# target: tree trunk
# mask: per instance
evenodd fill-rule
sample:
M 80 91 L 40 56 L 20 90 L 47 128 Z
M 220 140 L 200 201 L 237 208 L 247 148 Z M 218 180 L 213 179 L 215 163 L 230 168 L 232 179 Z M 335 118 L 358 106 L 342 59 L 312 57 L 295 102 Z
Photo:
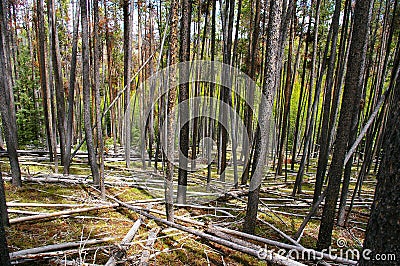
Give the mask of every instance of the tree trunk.
M 68 111 L 67 122 L 66 139 L 65 156 L 65 160 L 63 171 L 64 174 L 69 174 L 69 170 L 71 162 L 71 153 L 73 134 L 73 118 L 75 95 L 76 74 L 76 70 L 78 43 L 78 38 L 79 16 L 80 11 L 78 2 L 76 6 L 73 30 L 72 51 L 72 55 L 70 73 L 68 97 Z
M 296 193 L 301 193 L 302 182 L 305 169 L 305 165 L 308 157 L 309 147 L 313 130 L 315 111 L 317 108 L 319 97 L 320 87 L 319 89 L 317 84 L 313 105 L 311 105 L 312 99 L 312 93 L 314 85 L 315 74 L 316 70 L 316 64 L 318 40 L 318 33 L 320 14 L 320 5 L 321 1 L 317 0 L 316 5 L 315 21 L 313 46 L 312 63 L 310 77 L 309 92 L 308 99 L 307 120 L 306 125 L 304 146 L 303 153 L 298 172 L 296 178 L 292 193 L 293 197 Z
M 49 0 L 47 5 L 48 9 L 48 16 L 51 41 L 51 56 L 55 87 L 57 108 L 56 106 L 57 114 L 57 127 L 59 135 L 60 144 L 61 160 L 61 164 L 65 166 L 65 143 L 66 145 L 65 130 L 66 126 L 65 121 L 65 111 L 66 113 L 65 104 L 64 87 L 62 71 L 61 62 L 61 57 L 59 45 L 58 33 L 56 23 L 56 16 L 54 4 L 54 0 Z
M 83 113 L 84 117 L 84 124 L 86 141 L 88 153 L 88 158 L 92 173 L 94 183 L 98 185 L 100 181 L 100 177 L 99 168 L 96 162 L 96 158 L 95 149 L 93 141 L 93 132 L 91 118 L 91 114 L 90 105 L 91 101 L 90 92 L 90 76 L 89 53 L 89 46 L 88 39 L 89 41 L 88 22 L 88 9 L 86 0 L 80 0 L 81 7 L 82 41 L 82 63 L 83 95 L 83 101 L 84 109 Z
M 332 90 L 333 82 L 333 72 L 336 60 L 336 51 L 338 34 L 340 13 L 341 7 L 341 0 L 336 0 L 335 9 L 334 14 L 332 20 L 332 30 L 331 51 L 330 57 L 327 70 L 327 74 L 325 86 L 325 97 L 323 105 L 323 109 L 322 126 L 320 141 L 320 152 L 318 160 L 318 164 L 316 178 L 313 200 L 314 205 L 316 203 L 322 191 L 323 182 L 326 171 L 328 161 L 329 153 L 329 124 Z M 329 45 L 328 43 L 325 45 Z
M 276 88 L 276 80 L 279 76 L 276 62 L 280 49 L 279 41 L 282 7 L 282 0 L 278 1 L 271 1 L 270 6 L 267 44 L 265 62 L 265 71 L 261 102 L 259 110 L 259 114 L 260 138 L 257 138 L 257 143 L 255 147 L 259 150 L 257 160 L 253 162 L 256 166 L 252 176 L 249 191 L 245 221 L 243 230 L 248 233 L 254 233 L 256 224 L 259 198 L 259 194 L 264 167 L 263 166 L 267 156 L 271 118 L 272 111 Z
M 180 148 L 179 157 L 178 186 L 177 199 L 178 204 L 186 204 L 187 176 L 188 163 L 189 141 L 189 83 L 179 85 L 179 100 L 178 98 L 179 106 L 180 129 L 179 144 Z M 192 5 L 191 0 L 183 0 L 182 7 L 182 15 L 180 23 L 180 41 L 181 43 L 179 53 L 179 62 L 190 61 L 190 34 Z M 189 69 L 184 69 L 180 74 L 180 78 L 183 80 L 188 80 Z
M 175 136 L 174 132 L 175 124 L 175 116 L 173 111 L 174 109 L 176 97 L 176 85 L 177 83 L 176 70 L 172 70 L 169 76 L 169 88 L 168 92 L 167 115 L 167 127 L 166 132 L 167 136 L 165 136 L 167 145 L 166 149 L 167 165 L 166 169 L 165 186 L 165 192 L 166 210 L 167 220 L 171 222 L 175 221 L 174 220 L 173 203 L 173 181 L 174 167 L 173 163 L 174 155 L 174 144 Z M 178 0 L 172 0 L 170 7 L 170 14 L 171 20 L 170 27 L 170 45 L 169 49 L 170 55 L 170 65 L 174 65 L 179 61 L 177 60 L 178 54 Z
M 0 220 L 0 264 L 4 266 L 8 266 L 11 265 L 6 236 L 5 228 L 8 224 L 8 219 L 3 219 L 8 216 L 7 215 L 7 211 L 5 199 L 4 194 L 3 180 L 1 172 L 0 173 L 0 201 L 1 199 L 0 206 L 1 215 Z
M 123 0 L 123 15 L 124 23 L 123 21 L 124 35 L 124 41 L 123 45 L 124 49 L 124 86 L 125 90 L 124 95 L 124 139 L 125 155 L 126 167 L 130 168 L 130 159 L 131 137 L 131 130 L 130 101 L 131 81 L 131 77 L 132 45 L 132 38 L 131 34 L 132 22 L 132 15 L 131 13 L 132 9 L 131 5 L 134 5 L 128 0 Z
M 99 5 L 98 0 L 94 0 L 93 3 L 94 27 L 93 31 L 94 35 L 94 43 L 93 60 L 94 64 L 93 71 L 93 77 L 95 96 L 95 115 L 97 138 L 97 150 L 99 165 L 99 184 L 102 198 L 105 199 L 104 174 L 104 146 L 103 137 L 102 118 L 100 106 L 101 104 L 100 87 L 100 83 L 99 62 L 101 53 L 101 49 L 99 33 Z
M 308 24 L 308 27 L 306 35 L 306 43 L 303 61 L 302 72 L 300 89 L 299 100 L 297 108 L 297 111 L 294 132 L 294 137 L 292 151 L 292 155 L 291 170 L 294 170 L 294 166 L 296 161 L 297 155 L 298 138 L 299 138 L 301 114 L 302 112 L 302 102 L 305 97 L 304 93 L 306 84 L 306 74 L 307 60 L 310 42 L 308 40 L 310 39 L 311 33 L 311 19 Z
M 363 248 L 364 252 L 368 249 L 373 252 L 368 253 L 371 259 L 378 254 L 382 255 L 395 254 L 397 261 L 400 256 L 400 243 L 398 239 L 400 232 L 399 222 L 400 212 L 399 204 L 400 200 L 400 156 L 399 152 L 400 148 L 400 75 L 398 75 L 395 88 L 392 95 L 391 107 L 390 107 L 385 135 L 383 147 L 384 154 L 381 162 L 377 179 L 377 183 L 374 200 L 368 224 Z M 360 265 L 386 265 L 391 262 L 376 263 L 378 261 L 368 260 L 363 256 L 360 261 Z
M 290 32 L 290 37 L 289 44 L 288 57 L 286 69 L 286 78 L 284 92 L 284 111 L 282 121 L 281 137 L 279 142 L 278 153 L 277 158 L 278 156 L 277 173 L 278 175 L 282 175 L 283 162 L 284 162 L 283 158 L 284 148 L 286 141 L 287 133 L 289 126 L 289 121 L 288 117 L 290 112 L 290 104 L 292 92 L 292 80 L 291 82 L 292 76 L 292 62 L 293 40 L 293 29 L 291 25 Z
M 8 157 L 9 157 L 12 175 L 12 184 L 19 187 L 22 185 L 20 168 L 18 159 L 17 148 L 17 135 L 16 120 L 13 89 L 12 90 L 11 81 L 12 77 L 10 68 L 11 64 L 9 56 L 7 56 L 7 47 L 9 47 L 7 27 L 8 23 L 7 11 L 8 7 L 6 1 L 1 1 L 0 6 L 0 19 L 1 23 L 0 26 L 1 30 L 0 35 L 0 75 L 0 106 L 4 131 L 7 147 Z
M 357 97 L 357 93 L 363 85 L 363 76 L 365 65 L 365 61 L 367 49 L 367 37 L 369 34 L 369 27 L 371 16 L 372 5 L 373 1 L 368 0 L 364 1 L 357 1 L 355 8 L 354 20 L 354 24 L 346 77 L 345 86 L 340 114 L 338 129 L 335 145 L 335 149 L 332 160 L 331 167 L 329 171 L 329 180 L 326 199 L 321 221 L 317 245 L 317 249 L 324 249 L 330 246 L 335 216 L 335 209 L 338 198 L 345 156 L 346 154 L 350 131 L 352 117 L 355 105 L 360 105 L 354 101 Z
M 5 190 L 4 186 L 4 182 L 2 177 L 2 173 L 0 171 L 0 211 L 1 213 L 0 218 L 2 221 L 2 225 L 5 226 L 9 226 L 9 221 L 7 209 L 6 200 Z
M 254 90 L 246 90 L 246 101 L 244 104 L 244 125 L 247 131 L 248 139 L 244 139 L 243 146 L 244 162 L 246 163 L 241 177 L 241 184 L 243 185 L 247 184 L 249 178 L 250 166 L 250 162 L 251 146 L 250 146 L 253 142 L 253 111 L 251 107 L 254 103 Z M 249 77 L 253 80 L 256 78 L 256 71 L 255 62 L 257 61 L 258 49 L 257 49 L 259 38 L 260 26 L 260 14 L 261 10 L 260 5 L 260 0 L 256 0 L 255 5 L 255 13 L 253 31 L 251 37 L 251 42 L 249 42 L 249 53 L 247 61 L 247 65 L 249 69 L 248 72 Z
M 211 37 L 210 52 L 211 62 L 213 62 L 215 57 L 216 33 L 216 1 L 209 0 L 212 1 L 211 29 Z M 207 189 L 208 191 L 210 186 L 211 180 L 212 167 L 211 160 L 212 156 L 211 152 L 212 148 L 212 142 L 208 140 L 207 155 L 207 164 L 208 162 L 207 171 Z M 209 110 L 209 115 L 210 119 L 208 121 L 208 131 L 207 133 L 209 138 L 213 139 L 214 125 L 214 120 L 211 118 L 214 111 L 213 102 L 211 100 Z M 214 94 L 215 87 L 215 83 L 211 82 L 209 85 L 209 97 L 212 98 Z M 213 82 L 215 79 L 215 74 L 212 67 L 210 77 Z

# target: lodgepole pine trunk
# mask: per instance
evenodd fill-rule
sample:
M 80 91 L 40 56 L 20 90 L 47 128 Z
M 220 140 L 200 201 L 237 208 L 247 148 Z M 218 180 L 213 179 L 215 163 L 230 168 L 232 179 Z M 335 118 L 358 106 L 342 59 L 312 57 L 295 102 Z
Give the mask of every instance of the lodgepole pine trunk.
M 65 157 L 66 135 L 65 129 L 66 127 L 65 114 L 66 110 L 65 105 L 65 98 L 63 78 L 61 62 L 61 56 L 59 44 L 58 32 L 56 24 L 56 13 L 54 4 L 54 0 L 49 0 L 47 4 L 50 36 L 51 40 L 50 45 L 53 76 L 54 76 L 55 94 L 56 98 L 57 124 L 58 135 L 59 135 L 60 146 L 61 164 L 65 166 Z
M 178 185 L 177 200 L 178 204 L 184 204 L 186 201 L 187 179 L 188 160 L 189 148 L 189 83 L 186 83 L 179 85 L 179 99 L 178 97 L 179 107 L 180 128 L 179 145 L 180 149 L 179 158 Z M 179 53 L 179 62 L 190 61 L 190 34 L 192 5 L 191 0 L 183 0 L 182 15 L 180 23 L 180 41 L 181 43 Z M 184 69 L 180 74 L 180 78 L 184 80 L 188 79 L 189 69 Z
M 134 5 L 128 0 L 123 0 L 123 16 L 124 40 L 123 44 L 124 50 L 124 86 L 125 90 L 124 95 L 124 134 L 124 142 L 126 167 L 130 168 L 130 160 L 131 138 L 131 122 L 130 109 L 131 75 L 131 71 L 132 67 L 131 63 L 132 59 L 132 36 L 131 32 L 132 24 L 132 16 L 131 12 L 132 10 L 131 5 Z
M 7 146 L 7 150 L 11 168 L 12 176 L 12 185 L 19 187 L 22 185 L 21 176 L 21 172 L 18 159 L 17 148 L 18 144 L 17 139 L 16 116 L 15 111 L 14 96 L 11 79 L 12 79 L 11 70 L 11 63 L 8 54 L 9 41 L 8 38 L 8 20 L 7 12 L 8 8 L 7 1 L 0 1 L 0 26 L 1 30 L 0 35 L 0 108 L 5 137 Z
M 392 97 L 385 134 L 383 149 L 383 157 L 381 162 L 377 179 L 377 183 L 374 200 L 367 228 L 363 249 L 370 249 L 372 252 L 368 254 L 371 258 L 378 254 L 395 254 L 397 261 L 400 256 L 400 243 L 398 239 L 400 232 L 399 222 L 400 212 L 399 204 L 400 200 L 400 126 L 399 122 L 400 118 L 400 75 L 398 75 L 395 88 L 393 92 Z M 379 264 L 376 261 L 368 260 L 363 256 L 360 261 L 360 266 L 368 265 L 387 265 L 392 262 L 385 261 Z
M 173 183 L 174 167 L 173 163 L 174 153 L 174 144 L 175 136 L 174 132 L 175 124 L 175 120 L 174 109 L 176 97 L 176 86 L 177 82 L 176 69 L 171 71 L 169 78 L 169 88 L 168 92 L 167 115 L 167 123 L 166 136 L 165 136 L 167 145 L 166 150 L 166 168 L 165 187 L 165 191 L 166 213 L 168 221 L 173 222 L 174 220 L 173 203 L 174 205 L 173 196 Z M 170 55 L 170 65 L 175 65 L 178 61 L 178 0 L 171 0 L 170 13 L 171 19 L 170 28 L 170 45 L 169 49 Z
M 76 78 L 77 55 L 78 45 L 78 37 L 79 19 L 80 7 L 78 2 L 77 4 L 75 12 L 75 15 L 73 29 L 72 52 L 71 64 L 70 73 L 69 83 L 68 106 L 67 124 L 66 135 L 65 160 L 63 172 L 65 174 L 69 174 L 69 170 L 71 162 L 71 153 L 73 134 L 73 124 L 74 102 Z
M 280 46 L 279 43 L 279 36 L 282 7 L 282 0 L 278 1 L 271 1 L 270 6 L 267 45 L 267 49 L 265 59 L 265 72 L 264 77 L 265 81 L 263 86 L 261 103 L 260 105 L 259 112 L 260 138 L 257 138 L 257 142 L 255 147 L 259 150 L 257 159 L 252 165 L 256 165 L 251 180 L 248 197 L 247 207 L 245 220 L 243 230 L 248 233 L 254 233 L 256 225 L 259 199 L 259 195 L 264 166 L 263 166 L 267 155 L 270 123 L 272 111 L 276 88 L 276 80 L 279 76 L 276 59 L 277 61 Z
M 6 236 L 5 227 L 6 225 L 7 227 L 8 220 L 3 219 L 4 216 L 7 217 L 5 199 L 3 194 L 4 192 L 3 185 L 3 181 L 1 171 L 0 173 L 0 177 L 1 201 L 3 202 L 0 202 L 1 206 L 0 208 L 1 212 L 0 223 L 0 264 L 3 266 L 7 266 L 11 265 Z
M 90 92 L 90 76 L 89 53 L 89 46 L 88 39 L 89 41 L 88 22 L 88 9 L 86 0 L 80 0 L 81 7 L 82 35 L 82 69 L 83 73 L 82 77 L 83 81 L 83 101 L 84 109 L 83 113 L 84 117 L 84 124 L 86 141 L 88 153 L 88 158 L 92 173 L 94 184 L 98 185 L 100 181 L 100 177 L 99 168 L 96 162 L 96 158 L 95 149 L 93 141 L 94 136 L 92 126 L 90 105 L 91 101 Z
M 347 146 L 349 141 L 351 122 L 354 111 L 354 106 L 360 104 L 355 102 L 358 93 L 363 84 L 363 75 L 365 67 L 365 63 L 367 48 L 367 41 L 369 33 L 369 26 L 371 18 L 372 5 L 373 1 L 369 0 L 357 1 L 355 8 L 353 33 L 351 42 L 345 82 L 345 86 L 341 108 L 334 153 L 332 160 L 331 167 L 329 171 L 329 180 L 326 198 L 322 216 L 317 245 L 317 249 L 324 249 L 329 247 L 331 243 L 332 233 L 335 216 L 335 210 L 339 194 L 341 180 L 343 171 L 344 161 L 347 150 Z

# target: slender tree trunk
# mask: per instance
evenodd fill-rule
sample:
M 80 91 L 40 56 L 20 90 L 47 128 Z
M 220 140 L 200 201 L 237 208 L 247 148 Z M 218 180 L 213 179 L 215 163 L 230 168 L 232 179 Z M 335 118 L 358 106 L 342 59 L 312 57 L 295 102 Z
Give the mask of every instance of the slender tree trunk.
M 176 89 L 177 79 L 175 71 L 171 71 L 169 78 L 168 103 L 167 106 L 167 127 L 166 132 L 167 136 L 165 136 L 167 145 L 166 149 L 167 164 L 166 168 L 165 189 L 166 212 L 167 216 L 167 220 L 172 222 L 174 221 L 173 200 L 173 181 L 174 167 L 173 163 L 174 153 L 174 145 L 175 133 L 174 135 L 175 116 L 173 110 L 175 105 L 176 95 Z M 178 0 L 171 0 L 170 11 L 171 20 L 170 27 L 170 45 L 169 49 L 170 55 L 170 65 L 175 65 L 178 61 Z
M 314 205 L 316 203 L 322 191 L 323 182 L 326 171 L 328 161 L 329 153 L 329 123 L 332 91 L 333 81 L 333 72 L 335 64 L 337 51 L 336 51 L 338 35 L 340 14 L 341 6 L 341 0 L 336 0 L 335 9 L 334 14 L 332 20 L 332 30 L 331 51 L 328 64 L 326 80 L 325 87 L 325 97 L 323 105 L 323 110 L 322 125 L 320 145 L 320 154 L 319 154 L 315 188 L 314 190 L 313 203 Z
M 8 157 L 9 157 L 12 175 L 12 185 L 19 187 L 22 185 L 20 168 L 18 159 L 17 148 L 17 135 L 16 120 L 13 90 L 11 84 L 11 68 L 10 70 L 11 63 L 7 54 L 7 47 L 9 48 L 7 25 L 9 20 L 7 14 L 8 7 L 6 1 L 1 1 L 0 4 L 0 73 L 0 106 L 4 131 L 7 147 Z
M 304 94 L 306 85 L 306 74 L 307 60 L 310 42 L 309 41 L 311 34 L 311 19 L 308 24 L 308 27 L 306 35 L 306 43 L 303 61 L 302 72 L 300 89 L 299 100 L 297 108 L 297 111 L 294 132 L 294 137 L 292 151 L 292 157 L 291 170 L 294 170 L 294 166 L 296 161 L 297 155 L 297 151 L 298 141 L 300 133 L 301 117 L 302 111 L 301 111 L 303 106 L 302 105 L 303 98 L 305 98 Z
M 259 197 L 259 193 L 261 185 L 262 175 L 264 168 L 263 166 L 267 156 L 270 124 L 272 111 L 276 88 L 276 80 L 279 76 L 276 59 L 277 60 L 280 49 L 279 40 L 279 36 L 282 8 L 282 0 L 278 1 L 271 1 L 270 6 L 268 32 L 266 57 L 265 58 L 265 71 L 261 102 L 259 112 L 260 138 L 257 139 L 256 149 L 259 149 L 257 160 L 252 164 L 256 164 L 255 170 L 253 173 L 250 185 L 248 199 L 246 215 L 243 230 L 249 233 L 254 233 L 257 217 Z
M 331 166 L 329 172 L 329 181 L 327 190 L 327 194 L 320 227 L 317 245 L 318 249 L 328 248 L 330 246 L 335 216 L 335 209 L 337 202 L 339 193 L 341 177 L 342 177 L 344 160 L 346 154 L 349 137 L 349 133 L 351 125 L 352 114 L 354 113 L 354 106 L 360 104 L 355 102 L 358 93 L 363 84 L 363 76 L 365 65 L 365 61 L 367 49 L 367 37 L 369 34 L 369 26 L 371 18 L 372 5 L 373 1 L 367 0 L 365 1 L 357 1 L 355 8 L 353 33 L 352 38 L 346 76 L 344 93 L 342 103 L 339 122 L 337 135 L 335 145 L 335 151 L 333 155 Z
M 54 119 L 52 110 L 53 110 L 51 87 L 50 86 L 51 82 L 48 82 L 47 70 L 46 59 L 46 54 L 47 40 L 44 25 L 45 27 L 43 4 L 43 0 L 37 0 L 37 33 L 39 61 L 40 81 L 43 100 L 44 113 L 46 128 L 47 142 L 51 161 L 54 161 L 55 168 L 55 172 L 58 172 L 58 161 L 57 146 L 56 135 L 54 131 Z
M 315 113 L 317 106 L 319 98 L 319 88 L 316 88 L 315 96 L 313 105 L 311 105 L 312 99 L 312 91 L 313 91 L 316 68 L 317 51 L 318 39 L 318 33 L 320 13 L 320 0 L 317 0 L 316 5 L 315 21 L 313 46 L 312 63 L 310 77 L 308 101 L 307 118 L 305 135 L 305 139 L 303 153 L 298 172 L 296 178 L 292 193 L 293 197 L 296 193 L 301 193 L 302 182 L 306 163 L 308 156 L 310 142 L 313 130 L 313 126 Z
M 349 28 L 350 11 L 352 10 L 351 5 L 351 1 L 347 0 L 344 13 L 345 13 L 343 21 L 339 51 L 338 62 L 338 66 L 336 70 L 336 75 L 333 94 L 332 97 L 332 102 L 330 118 L 329 123 L 329 152 L 332 148 L 335 136 L 336 128 L 336 122 L 339 109 L 339 102 L 342 91 L 342 86 L 344 82 L 346 68 L 350 51 L 349 47 L 351 42 L 351 38 L 353 25 L 353 21 L 352 19 Z
M 178 204 L 185 204 L 186 200 L 187 180 L 188 159 L 189 145 L 189 83 L 184 83 L 179 86 L 179 98 L 178 100 L 179 104 L 180 132 L 179 143 L 180 149 L 179 158 L 178 187 L 177 200 Z M 179 62 L 190 61 L 190 34 L 192 5 L 191 0 L 183 0 L 182 7 L 182 15 L 180 23 L 180 39 Z M 189 69 L 183 69 L 182 73 L 180 73 L 180 78 L 183 80 L 187 80 L 189 75 Z
M 291 87 L 292 81 L 291 82 L 292 74 L 292 62 L 293 40 L 293 30 L 291 26 L 290 33 L 289 48 L 288 53 L 288 57 L 286 69 L 286 78 L 284 92 L 284 109 L 282 121 L 281 138 L 279 142 L 278 152 L 278 156 L 277 174 L 282 176 L 282 171 L 284 159 L 284 149 L 286 141 L 288 126 L 289 128 L 289 121 L 288 117 L 290 112 L 290 104 L 292 93 L 292 85 Z
M 102 198 L 105 199 L 104 174 L 104 146 L 103 137 L 102 118 L 100 104 L 101 106 L 100 85 L 100 81 L 99 64 L 101 53 L 100 55 L 101 47 L 99 34 L 99 5 L 98 0 L 94 0 L 93 3 L 94 26 L 93 30 L 94 36 L 94 53 L 93 51 L 94 60 L 93 58 L 94 65 L 93 69 L 94 73 L 93 77 L 95 96 L 95 104 L 96 110 L 95 114 L 96 124 L 98 154 L 99 168 L 99 184 Z
M 215 58 L 216 32 L 216 1 L 212 1 L 211 30 L 211 37 L 210 52 L 211 62 L 213 62 Z M 208 140 L 207 155 L 207 164 L 208 162 L 207 170 L 207 190 L 209 190 L 210 185 L 211 181 L 212 165 L 211 160 L 212 152 L 211 154 L 212 148 L 212 142 Z M 208 137 L 212 139 L 214 130 L 214 121 L 210 118 L 208 121 Z M 209 85 L 209 97 L 212 98 L 214 94 L 215 86 L 215 82 L 211 82 Z M 209 117 L 212 117 L 213 111 L 214 113 L 213 101 L 211 101 L 209 111 Z M 212 64 L 211 75 L 211 80 L 214 81 L 215 79 L 215 74 L 213 70 L 213 66 Z
M 0 201 L 1 199 L 0 206 L 1 215 L 0 220 L 0 264 L 4 266 L 8 266 L 11 265 L 10 260 L 7 242 L 6 236 L 5 227 L 8 226 L 8 220 L 6 204 L 4 192 L 2 173 L 0 171 Z
M 132 9 L 131 5 L 134 5 L 128 0 L 123 0 L 123 13 L 124 21 L 123 25 L 124 31 L 124 45 L 123 43 L 124 51 L 124 86 L 125 90 L 124 95 L 124 133 L 125 155 L 126 167 L 130 168 L 130 159 L 131 137 L 131 122 L 130 109 L 131 81 L 131 77 L 132 45 L 132 38 L 131 34 L 132 22 L 132 15 L 131 13 Z
M 400 156 L 399 152 L 400 148 L 400 75 L 398 75 L 395 88 L 392 95 L 391 106 L 389 112 L 383 148 L 384 153 L 378 174 L 374 200 L 367 228 L 363 249 L 368 249 L 372 251 L 368 255 L 372 258 L 378 254 L 395 254 L 397 260 L 400 255 L 400 243 L 397 238 L 400 234 L 400 228 L 398 225 L 398 217 L 400 217 L 400 210 L 399 206 L 400 198 Z M 367 259 L 361 256 L 360 265 L 378 265 L 375 261 Z
M 2 177 L 2 173 L 0 171 L 0 213 L 1 213 L 0 217 L 2 224 L 3 227 L 9 226 L 9 221 L 7 208 L 6 201 L 6 197 L 4 185 L 4 181 Z
M 246 100 L 244 104 L 244 126 L 246 127 L 248 139 L 244 139 L 243 148 L 245 166 L 241 178 L 241 184 L 243 185 L 247 184 L 249 177 L 250 167 L 250 163 L 251 145 L 253 141 L 253 111 L 251 107 L 254 103 L 254 90 L 246 90 Z M 255 5 L 255 13 L 253 31 L 251 37 L 251 42 L 249 42 L 249 53 L 247 61 L 247 66 L 249 69 L 249 76 L 253 81 L 256 77 L 256 68 L 255 64 L 257 60 L 258 52 L 257 48 L 259 39 L 260 27 L 260 15 L 261 9 L 260 4 L 260 0 L 256 0 Z
M 57 126 L 59 137 L 60 143 L 61 161 L 62 165 L 65 165 L 65 153 L 66 137 L 65 130 L 66 126 L 65 119 L 65 111 L 66 113 L 65 104 L 64 87 L 62 71 L 61 62 L 61 57 L 59 45 L 58 33 L 56 23 L 56 16 L 54 4 L 54 0 L 49 0 L 47 5 L 48 9 L 49 28 L 51 40 L 51 56 L 55 87 L 57 108 L 56 106 L 57 114 Z
M 73 118 L 75 95 L 76 73 L 78 42 L 79 18 L 80 10 L 78 2 L 76 6 L 75 15 L 73 29 L 72 52 L 71 64 L 69 82 L 68 107 L 67 125 L 66 136 L 65 159 L 64 169 L 63 170 L 64 174 L 69 174 L 69 170 L 71 162 L 71 153 L 73 134 Z
M 92 173 L 94 183 L 97 185 L 100 183 L 100 177 L 99 168 L 96 162 L 96 158 L 95 149 L 93 141 L 93 130 L 92 128 L 90 104 L 91 103 L 90 90 L 90 79 L 89 46 L 88 39 L 89 41 L 88 18 L 88 8 L 86 0 L 80 0 L 81 7 L 82 41 L 82 67 L 83 75 L 82 73 L 83 91 L 83 103 L 84 111 L 83 109 L 85 134 L 88 153 L 88 158 Z
M 113 82 L 114 82 L 113 77 L 113 58 L 112 53 L 113 49 L 110 30 L 109 21 L 109 16 L 107 6 L 105 2 L 104 6 L 104 10 L 106 21 L 106 30 L 105 37 L 106 41 L 107 59 L 107 74 L 108 80 L 109 98 L 110 104 L 114 100 L 115 96 Z M 113 143 L 114 153 L 117 153 L 117 132 L 116 109 L 115 105 L 110 108 L 110 119 L 111 135 L 113 139 Z

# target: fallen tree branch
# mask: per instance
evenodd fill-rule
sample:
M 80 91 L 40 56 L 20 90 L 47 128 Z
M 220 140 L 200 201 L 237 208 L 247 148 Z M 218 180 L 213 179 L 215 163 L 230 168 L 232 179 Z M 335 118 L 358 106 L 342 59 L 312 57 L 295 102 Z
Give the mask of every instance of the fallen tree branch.
M 23 222 L 32 221 L 50 218 L 77 213 L 88 212 L 96 210 L 111 208 L 117 207 L 119 205 L 117 204 L 113 204 L 109 205 L 104 205 L 86 208 L 77 209 L 69 210 L 62 211 L 45 214 L 41 214 L 18 218 L 10 219 L 10 224 L 14 224 Z
M 260 259 L 265 260 L 278 265 L 285 265 L 304 266 L 304 264 L 291 260 L 290 259 L 268 251 L 268 252 L 261 248 L 261 247 L 257 250 L 236 244 L 224 239 L 207 234 L 203 232 L 192 229 L 185 226 L 156 217 L 150 214 L 143 210 L 125 203 L 111 196 L 106 195 L 106 197 L 116 202 L 122 206 L 134 211 L 146 217 L 155 221 L 180 230 L 189 233 L 207 240 L 227 247 L 232 249 L 252 256 Z
M 47 203 L 23 202 L 7 202 L 7 206 L 10 207 L 62 207 L 69 208 L 82 207 L 86 207 L 90 206 L 91 207 L 95 207 L 95 205 L 83 204 L 51 204 Z
M 283 243 L 277 241 L 264 238 L 258 236 L 252 235 L 238 231 L 225 228 L 218 226 L 213 226 L 218 230 L 226 233 L 235 235 L 263 243 L 268 245 L 272 245 L 281 248 L 283 248 L 290 251 L 295 250 L 303 254 L 308 254 L 312 260 L 311 255 L 317 258 L 323 259 L 322 258 L 342 264 L 349 265 L 356 265 L 359 263 L 356 261 L 347 259 L 339 257 L 333 254 L 330 254 L 317 251 L 316 250 Z
M 147 266 L 149 261 L 151 252 L 149 251 L 152 249 L 157 237 L 158 232 L 159 234 L 160 228 L 156 227 L 151 230 L 148 237 L 145 248 L 142 253 L 142 254 L 139 265 L 142 266 Z
M 65 243 L 50 245 L 23 250 L 10 253 L 10 256 L 11 260 L 16 260 L 26 258 L 30 256 L 31 255 L 48 252 L 55 251 L 63 250 L 64 249 L 80 247 L 83 244 L 87 245 L 91 245 L 98 244 L 111 241 L 115 239 L 113 238 L 104 238 L 100 239 L 95 239 L 84 241 L 69 242 Z
M 121 260 L 125 255 L 127 250 L 130 245 L 130 243 L 138 230 L 141 224 L 141 219 L 139 218 L 134 224 L 128 232 L 123 239 L 120 244 L 120 249 L 111 256 L 105 265 L 106 266 L 114 266 L 118 260 Z

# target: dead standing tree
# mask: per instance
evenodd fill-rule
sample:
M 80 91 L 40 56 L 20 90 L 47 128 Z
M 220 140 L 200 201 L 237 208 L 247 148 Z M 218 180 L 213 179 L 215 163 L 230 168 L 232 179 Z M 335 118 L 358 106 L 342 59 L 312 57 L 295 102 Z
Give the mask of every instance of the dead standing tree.
M 175 126 L 175 120 L 174 109 L 176 97 L 176 88 L 177 82 L 176 69 L 172 67 L 169 77 L 167 112 L 167 126 L 165 134 L 166 142 L 166 150 L 165 152 L 167 160 L 166 166 L 165 187 L 165 195 L 166 207 L 167 221 L 174 222 L 173 201 L 173 182 L 174 166 L 173 162 L 174 154 L 174 146 L 175 134 L 173 134 Z M 178 0 L 172 0 L 170 8 L 171 23 L 170 26 L 170 45 L 169 49 L 170 59 L 170 65 L 173 66 L 177 63 L 178 51 Z
M 0 6 L 0 80 L 0 105 L 5 137 L 7 145 L 8 156 L 10 161 L 12 176 L 12 184 L 15 186 L 20 186 L 22 185 L 20 168 L 18 159 L 17 148 L 17 136 L 16 119 L 14 99 L 14 95 L 12 87 L 11 63 L 9 55 L 8 25 L 8 14 L 7 16 L 8 8 L 7 1 L 1 1 Z
M 342 177 L 344 162 L 348 146 L 352 116 L 356 107 L 360 104 L 355 102 L 363 84 L 363 80 L 367 47 L 367 37 L 369 34 L 369 27 L 371 16 L 372 5 L 373 1 L 369 0 L 357 1 L 355 8 L 353 33 L 351 42 L 345 82 L 345 86 L 341 108 L 334 153 L 333 156 L 330 169 L 328 174 L 329 180 L 324 208 L 318 237 L 317 248 L 322 249 L 330 247 L 335 215 L 335 211 L 339 193 L 340 185 Z
M 276 59 L 278 58 L 279 46 L 279 34 L 282 9 L 282 1 L 271 1 L 270 6 L 269 20 L 267 46 L 267 50 L 265 60 L 265 72 L 264 77 L 265 81 L 263 86 L 261 103 L 259 109 L 259 125 L 262 130 L 260 130 L 260 138 L 257 138 L 256 149 L 259 149 L 257 160 L 253 162 L 256 166 L 252 176 L 249 190 L 245 221 L 243 231 L 250 233 L 254 233 L 257 219 L 259 196 L 263 171 L 264 167 L 263 166 L 267 155 L 269 135 L 270 121 L 276 88 L 276 80 L 279 76 Z

